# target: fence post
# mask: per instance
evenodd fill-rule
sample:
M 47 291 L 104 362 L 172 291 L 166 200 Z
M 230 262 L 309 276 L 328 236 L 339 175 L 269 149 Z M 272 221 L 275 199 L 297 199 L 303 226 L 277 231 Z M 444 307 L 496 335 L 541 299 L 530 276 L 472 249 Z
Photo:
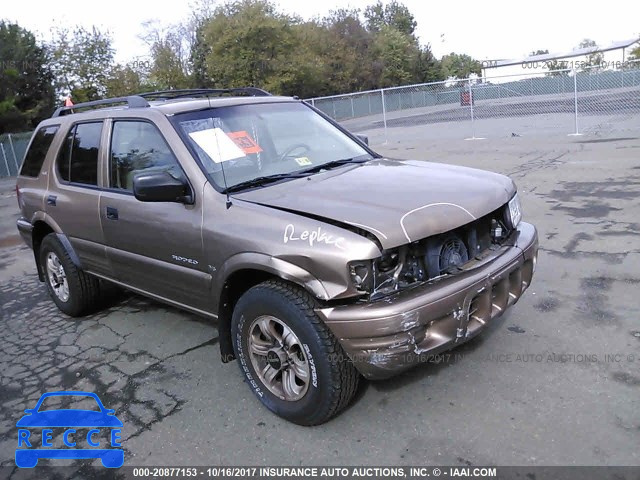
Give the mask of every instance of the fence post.
M 0 143 L 0 150 L 2 151 L 2 155 L 4 159 L 4 161 L 6 168 L 7 172 L 7 176 L 9 177 L 11 176 L 11 172 L 9 168 L 9 166 L 5 152 L 4 147 L 4 145 L 1 141 Z
M 573 72 L 574 94 L 574 116 L 575 132 L 568 136 L 577 136 L 582 135 L 579 133 L 578 120 L 578 104 L 577 81 L 577 71 L 574 67 Z
M 474 116 L 473 96 L 472 89 L 471 78 L 469 77 L 468 79 L 469 97 L 470 110 L 472 135 L 471 139 L 476 139 L 475 135 Z
M 387 129 L 386 108 L 384 92 L 384 88 L 379 91 L 381 92 L 382 106 L 383 119 L 385 138 L 385 143 L 387 143 L 388 139 L 387 133 Z
M 350 96 L 351 110 L 352 114 L 352 118 L 356 118 L 355 117 L 354 107 L 353 96 Z
M 11 148 L 14 160 L 14 162 L 16 166 L 16 172 L 17 174 L 20 168 L 17 161 L 17 158 L 13 144 L 11 134 L 8 134 L 9 143 Z
M 311 102 L 312 106 L 315 107 L 315 99 L 313 98 L 312 97 Z

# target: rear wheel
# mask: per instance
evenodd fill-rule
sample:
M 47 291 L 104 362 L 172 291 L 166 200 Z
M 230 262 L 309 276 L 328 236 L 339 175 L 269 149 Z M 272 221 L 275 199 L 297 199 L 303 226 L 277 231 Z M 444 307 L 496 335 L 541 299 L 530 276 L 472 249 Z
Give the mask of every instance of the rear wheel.
M 94 309 L 99 299 L 99 283 L 98 279 L 87 274 L 75 266 L 66 250 L 53 232 L 46 236 L 41 243 L 40 252 L 40 261 L 45 273 L 45 281 L 49 294 L 60 310 L 70 316 L 82 316 Z
M 232 322 L 232 335 L 236 356 L 241 369 L 254 393 L 266 407 L 281 417 L 301 425 L 316 425 L 326 422 L 346 407 L 357 389 L 359 375 L 334 336 L 314 312 L 315 300 L 305 291 L 295 286 L 279 281 L 267 281 L 247 291 L 239 300 L 234 310 Z

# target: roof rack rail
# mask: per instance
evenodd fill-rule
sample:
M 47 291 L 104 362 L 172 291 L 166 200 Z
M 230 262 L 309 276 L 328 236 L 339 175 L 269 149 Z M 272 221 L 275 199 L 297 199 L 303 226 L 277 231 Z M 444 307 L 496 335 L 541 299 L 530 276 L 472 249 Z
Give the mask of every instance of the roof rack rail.
M 126 103 L 128 108 L 142 108 L 149 107 L 149 103 L 142 97 L 138 95 L 131 95 L 133 96 L 119 97 L 80 103 L 70 106 L 59 107 L 52 116 L 52 118 L 62 116 L 70 113 L 74 113 L 74 110 L 78 109 L 102 106 L 116 105 L 117 104 Z
M 218 89 L 186 89 L 166 90 L 142 93 L 137 96 L 147 99 L 167 100 L 188 97 L 230 94 L 244 94 L 250 96 L 271 96 L 270 93 L 262 89 L 255 87 L 242 87 L 238 88 Z

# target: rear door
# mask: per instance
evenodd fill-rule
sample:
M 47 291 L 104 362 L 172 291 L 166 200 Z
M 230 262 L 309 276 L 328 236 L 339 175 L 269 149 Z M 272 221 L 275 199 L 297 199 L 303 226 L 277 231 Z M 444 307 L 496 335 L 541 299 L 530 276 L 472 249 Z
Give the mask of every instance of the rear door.
M 99 156 L 103 127 L 103 120 L 78 123 L 71 126 L 58 152 L 52 171 L 52 183 L 45 197 L 45 211 L 57 224 L 70 241 L 82 264 L 83 269 L 95 273 L 110 276 L 111 270 L 107 260 L 101 223 L 98 215 L 100 188 Z
M 134 119 L 111 120 L 110 129 L 110 142 L 106 150 L 108 157 L 108 188 L 103 191 L 100 201 L 100 217 L 107 245 L 108 256 L 117 279 L 123 283 L 171 301 L 205 311 L 211 302 L 209 292 L 211 277 L 203 261 L 202 234 L 202 204 L 198 194 L 193 205 L 168 202 L 155 203 L 138 201 L 133 195 L 133 179 L 135 175 L 145 172 L 167 171 L 177 177 L 187 178 L 179 162 L 158 128 L 151 121 Z

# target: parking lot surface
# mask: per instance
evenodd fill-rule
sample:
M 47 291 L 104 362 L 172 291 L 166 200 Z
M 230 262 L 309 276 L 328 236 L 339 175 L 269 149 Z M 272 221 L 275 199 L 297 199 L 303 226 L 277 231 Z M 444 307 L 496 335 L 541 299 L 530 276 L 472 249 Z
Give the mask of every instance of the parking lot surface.
M 13 180 L 0 180 L 0 465 L 12 466 L 17 435 L 16 422 L 46 390 L 79 390 L 95 392 L 123 423 L 124 465 L 463 465 L 640 465 L 640 151 L 638 131 L 622 135 L 519 137 L 482 140 L 424 140 L 424 126 L 391 129 L 387 143 L 375 147 L 379 152 L 395 158 L 414 158 L 483 168 L 510 175 L 517 182 L 526 218 L 540 229 L 540 255 L 533 283 L 520 302 L 471 343 L 389 381 L 364 383 L 351 407 L 326 425 L 306 429 L 286 422 L 265 410 L 244 383 L 236 363 L 220 363 L 216 324 L 133 294 L 112 291 L 101 312 L 79 320 L 61 315 L 37 279 L 32 254 L 21 242 L 14 225 L 18 214 Z M 380 130 L 369 132 L 372 139 L 382 140 Z

